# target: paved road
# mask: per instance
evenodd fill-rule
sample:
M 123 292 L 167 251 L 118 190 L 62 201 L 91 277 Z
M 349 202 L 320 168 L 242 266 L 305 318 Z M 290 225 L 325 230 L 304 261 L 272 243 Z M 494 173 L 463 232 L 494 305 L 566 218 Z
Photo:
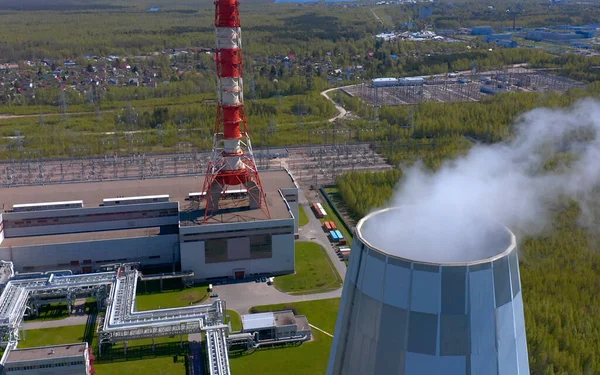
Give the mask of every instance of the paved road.
M 334 104 L 339 114 L 329 119 L 329 122 L 333 122 L 338 119 L 343 117 L 346 116 L 347 112 L 344 108 L 340 106 L 331 99 L 327 94 L 332 91 L 340 89 L 346 87 L 345 85 L 344 87 L 334 88 L 329 89 L 322 92 L 321 93 L 322 97 L 323 96 Z
M 308 205 L 302 205 L 306 214 L 309 218 L 309 223 L 304 226 L 299 228 L 299 240 L 313 242 L 317 243 L 327 250 L 326 251 L 332 263 L 338 272 L 343 281 L 345 277 L 347 266 L 346 268 L 345 262 L 341 261 L 327 237 L 327 234 L 323 231 L 321 223 L 314 215 L 313 212 Z
M 206 374 L 204 363 L 204 358 L 203 349 L 201 344 L 202 338 L 202 334 L 188 334 L 189 348 L 190 360 L 191 364 L 190 369 L 190 375 L 202 375 Z
M 23 323 L 23 328 L 27 330 L 32 329 L 49 328 L 53 328 L 67 326 L 84 325 L 87 323 L 88 315 L 75 315 L 64 318 L 64 319 L 40 321 L 31 321 Z
M 373 9 L 370 9 L 371 12 L 378 22 L 382 25 L 384 25 L 384 23 L 381 18 L 377 15 Z
M 220 285 L 214 285 L 213 290 L 218 294 L 221 299 L 225 300 L 227 309 L 234 310 L 241 314 L 247 314 L 251 306 L 309 301 L 334 298 L 339 298 L 341 295 L 341 288 L 330 292 L 315 294 L 294 296 L 278 291 L 274 286 L 270 286 L 265 283 L 257 283 L 253 281 Z

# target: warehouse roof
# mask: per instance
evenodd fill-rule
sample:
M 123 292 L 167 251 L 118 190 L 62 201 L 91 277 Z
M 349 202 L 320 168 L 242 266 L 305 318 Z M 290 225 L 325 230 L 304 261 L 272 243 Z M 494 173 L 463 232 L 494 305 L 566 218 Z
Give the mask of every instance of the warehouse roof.
M 9 210 L 13 205 L 36 202 L 55 202 L 75 200 L 83 200 L 85 207 L 99 206 L 105 198 L 143 196 L 169 194 L 171 201 L 179 201 L 181 210 L 187 214 L 182 220 L 197 223 L 200 217 L 203 217 L 203 207 L 199 207 L 198 203 L 189 202 L 189 193 L 202 191 L 205 176 L 190 176 L 185 177 L 162 178 L 138 180 L 125 180 L 63 184 L 26 186 L 3 188 L 0 200 L 0 207 Z M 279 193 L 279 189 L 296 188 L 295 182 L 287 171 L 283 170 L 264 171 L 260 173 L 261 181 L 267 197 L 268 205 L 272 218 L 289 218 L 288 210 Z M 265 214 L 259 209 L 250 210 L 240 206 L 240 200 L 222 200 L 222 211 L 218 215 L 226 222 L 265 219 Z
M 399 80 L 397 78 L 393 78 L 389 77 L 390 78 L 378 78 L 372 79 L 372 82 L 395 82 Z
M 275 316 L 271 311 L 266 313 L 247 314 L 241 316 L 242 320 L 242 326 L 244 331 L 267 328 L 271 328 L 276 325 Z
M 18 349 L 10 351 L 7 359 L 7 363 L 29 361 L 33 361 L 41 359 L 58 358 L 67 358 L 80 357 L 84 356 L 85 351 L 87 348 L 87 343 L 77 343 L 75 344 L 48 346 L 24 349 Z

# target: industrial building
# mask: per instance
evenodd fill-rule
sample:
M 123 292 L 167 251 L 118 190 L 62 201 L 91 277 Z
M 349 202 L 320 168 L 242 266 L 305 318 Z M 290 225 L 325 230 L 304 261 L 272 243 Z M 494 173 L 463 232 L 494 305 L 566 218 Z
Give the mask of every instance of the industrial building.
M 546 29 L 536 29 L 528 32 L 527 33 L 526 39 L 535 41 L 558 42 L 569 42 L 575 40 L 588 39 L 594 38 L 596 32 L 589 30 L 576 30 L 573 32 L 559 32 L 553 31 Z
M 365 239 L 364 233 L 377 233 L 377 226 L 367 228 L 374 216 L 384 221 L 402 207 L 373 212 L 358 223 L 344 285 L 328 367 L 327 375 L 423 374 L 432 375 L 480 375 L 485 374 L 508 375 L 528 375 L 529 370 L 522 297 L 515 236 L 507 228 L 495 223 L 489 235 L 489 246 L 459 255 L 455 262 L 434 261 L 444 259 L 444 248 L 426 257 L 414 249 L 402 248 L 402 241 L 397 241 L 396 248 L 377 248 Z
M 509 33 L 503 34 L 490 34 L 484 36 L 483 40 L 488 43 L 492 43 L 508 48 L 515 48 L 519 45 L 516 41 L 512 39 L 513 35 Z
M 494 31 L 492 27 L 490 26 L 475 26 L 471 28 L 471 35 L 489 35 L 494 33 Z
M 34 348 L 18 349 L 9 351 L 4 368 L 5 374 L 10 375 L 87 375 L 93 374 L 92 357 L 87 342 L 73 344 L 38 347 Z
M 406 77 L 401 79 L 393 78 L 376 78 L 371 80 L 372 87 L 385 87 L 406 86 L 419 86 L 425 84 L 424 78 L 420 77 Z
M 374 78 L 376 79 L 372 79 L 371 83 L 373 87 L 388 87 L 399 86 L 399 82 L 397 78 Z
M 271 218 L 265 217 L 262 208 L 249 208 L 249 198 L 242 188 L 234 194 L 224 193 L 220 200 L 218 213 L 205 220 L 204 200 L 200 200 L 204 176 L 159 179 L 129 180 L 5 188 L 0 199 L 4 211 L 0 216 L 0 259 L 13 262 L 16 272 L 40 272 L 59 269 L 70 270 L 75 273 L 92 273 L 108 264 L 136 262 L 144 269 L 154 268 L 181 269 L 194 272 L 196 281 L 220 278 L 241 278 L 256 274 L 282 274 L 294 272 L 294 239 L 298 226 L 298 187 L 290 173 L 285 170 L 262 172 L 267 205 Z M 23 211 L 23 205 L 38 202 L 56 202 L 52 205 L 29 207 L 30 211 Z M 80 201 L 79 208 L 70 208 L 74 203 Z M 160 199 L 152 203 L 152 197 Z
M 291 311 L 280 311 L 276 312 L 272 312 L 241 315 L 242 325 L 242 333 L 247 333 L 253 335 L 255 342 L 264 344 L 267 343 L 278 343 L 284 341 L 308 341 L 311 337 L 311 330 L 305 315 L 296 315 Z

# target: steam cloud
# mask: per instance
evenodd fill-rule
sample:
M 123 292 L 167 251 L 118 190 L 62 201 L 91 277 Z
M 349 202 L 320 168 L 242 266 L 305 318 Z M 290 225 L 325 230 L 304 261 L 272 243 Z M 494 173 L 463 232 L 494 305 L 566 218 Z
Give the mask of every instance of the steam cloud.
M 580 202 L 584 216 L 588 212 L 590 197 L 600 181 L 600 102 L 586 98 L 566 110 L 538 109 L 525 113 L 516 123 L 514 140 L 504 143 L 476 146 L 463 157 L 446 163 L 435 173 L 427 172 L 420 164 L 405 171 L 405 176 L 391 202 L 391 207 L 402 206 L 400 209 L 377 215 L 363 224 L 362 231 L 364 238 L 374 246 L 401 257 L 430 262 L 466 262 L 484 259 L 500 253 L 506 249 L 508 238 L 498 227 L 502 224 L 520 233 L 531 235 L 541 232 L 547 222 L 551 208 L 561 203 L 565 197 Z M 568 163 L 555 165 L 551 170 L 544 169 L 549 161 L 564 160 L 570 158 Z

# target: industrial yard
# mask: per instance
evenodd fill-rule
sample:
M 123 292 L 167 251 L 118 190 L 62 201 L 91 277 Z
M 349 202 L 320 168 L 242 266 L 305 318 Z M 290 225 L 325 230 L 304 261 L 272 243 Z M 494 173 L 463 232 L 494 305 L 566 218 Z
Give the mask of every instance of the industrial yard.
M 585 84 L 568 78 L 559 76 L 547 71 L 529 69 L 522 67 L 512 67 L 508 68 L 474 73 L 470 72 L 454 73 L 429 77 L 424 77 L 420 84 L 406 84 L 400 79 L 398 83 L 387 81 L 350 86 L 343 89 L 348 95 L 360 97 L 371 105 L 379 106 L 392 105 L 410 105 L 428 101 L 442 102 L 479 101 L 487 96 L 505 92 L 534 92 L 553 91 L 562 92 L 575 88 L 584 88 Z
M 0 187 L 39 185 L 74 182 L 110 181 L 129 179 L 141 179 L 197 175 L 205 172 L 210 158 L 210 152 L 191 152 L 187 153 L 117 155 L 101 157 L 43 160 L 18 160 L 0 163 Z M 369 143 L 352 143 L 293 147 L 264 150 L 255 150 L 258 168 L 264 170 L 286 168 L 291 171 L 299 184 L 303 186 L 331 184 L 335 181 L 335 177 L 347 171 L 360 170 L 382 170 L 391 168 L 382 155 L 376 152 Z

